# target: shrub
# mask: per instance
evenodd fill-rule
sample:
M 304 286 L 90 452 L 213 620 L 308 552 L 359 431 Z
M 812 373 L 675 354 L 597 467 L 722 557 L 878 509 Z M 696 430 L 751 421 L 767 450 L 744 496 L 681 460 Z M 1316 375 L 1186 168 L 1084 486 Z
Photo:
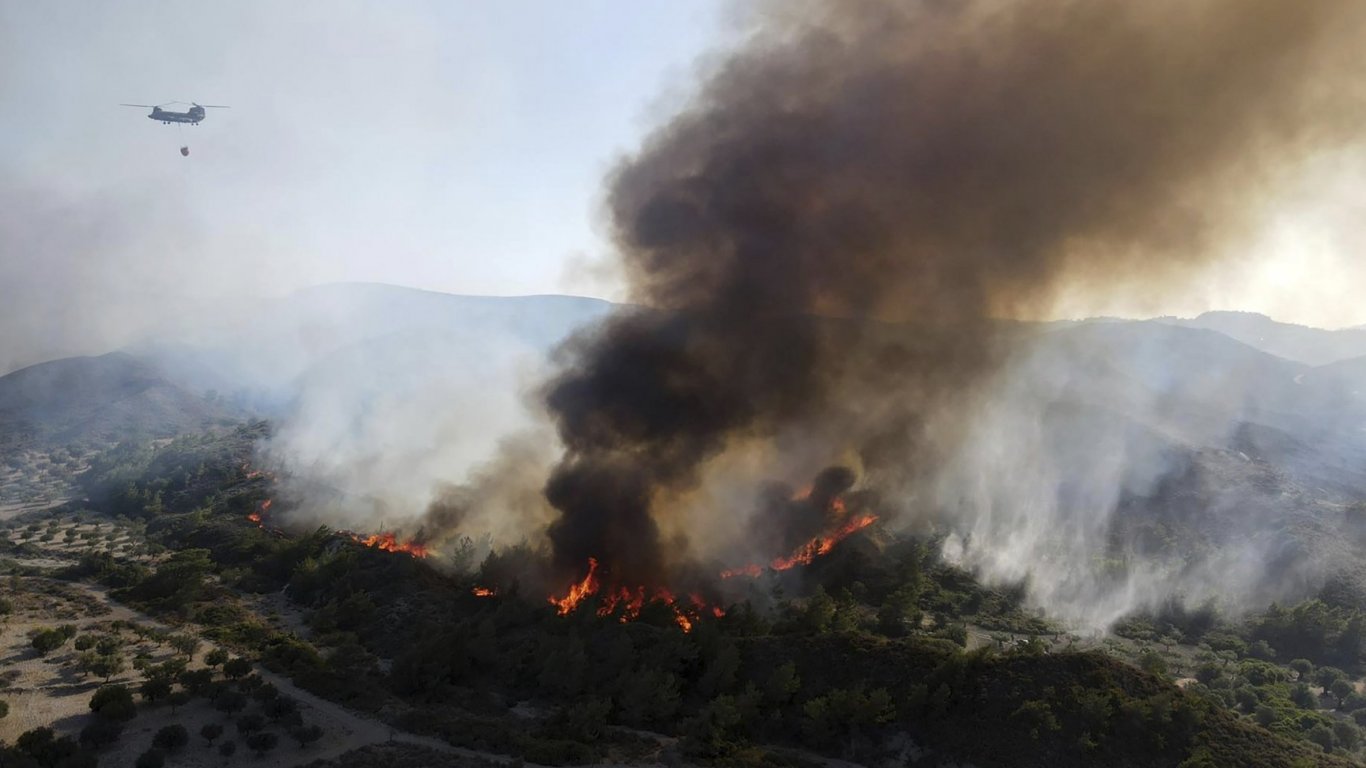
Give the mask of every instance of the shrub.
M 99 749 L 115 742 L 120 736 L 124 727 L 122 722 L 102 717 L 98 717 L 81 729 L 79 740 L 82 746 L 93 749 Z
M 245 708 L 247 701 L 245 696 L 237 691 L 225 690 L 215 699 L 214 704 L 215 708 L 219 711 L 229 715 L 233 715 Z
M 142 682 L 139 688 L 141 694 L 147 702 L 153 702 L 166 697 L 170 694 L 172 688 L 172 684 L 170 680 L 160 675 L 156 675 Z
M 236 728 L 239 734 L 246 736 L 261 730 L 265 725 L 265 720 L 263 716 L 256 713 L 242 715 L 236 721 Z
M 186 728 L 179 724 L 172 724 L 159 729 L 154 737 L 153 742 L 155 746 L 168 751 L 176 751 L 188 744 L 188 734 Z
M 304 726 L 302 725 L 294 727 L 289 730 L 289 734 L 291 738 L 298 742 L 301 749 L 305 747 L 309 744 L 320 739 L 323 734 L 322 728 L 315 724 Z
M 65 643 L 67 639 L 63 633 L 59 630 L 51 629 L 42 629 L 35 634 L 31 641 L 31 646 L 38 652 L 40 656 L 45 656 L 61 647 Z
M 136 714 L 136 709 L 131 691 L 125 686 L 118 684 L 100 686 L 94 694 L 89 705 L 91 710 L 103 718 L 122 722 L 133 718 Z
M 165 755 L 163 751 L 159 749 L 153 748 L 142 753 L 137 759 L 135 763 L 135 768 L 162 768 L 165 763 Z
M 213 681 L 213 672 L 209 669 L 186 670 L 178 675 L 178 679 L 182 687 L 193 695 L 200 695 L 206 692 Z
M 273 720 L 279 720 L 292 714 L 298 711 L 298 704 L 291 698 L 281 696 L 267 703 L 263 706 L 263 710 L 267 716 Z
M 224 729 L 222 725 L 217 723 L 207 723 L 200 729 L 200 734 L 211 746 L 215 739 L 222 735 Z
M 244 677 L 250 673 L 251 669 L 251 664 L 244 658 L 238 657 L 230 660 L 223 664 L 223 668 L 224 674 L 230 679 L 236 680 Z
M 270 732 L 262 732 L 253 734 L 246 739 L 247 746 L 257 753 L 258 757 L 273 749 L 278 743 L 278 735 Z

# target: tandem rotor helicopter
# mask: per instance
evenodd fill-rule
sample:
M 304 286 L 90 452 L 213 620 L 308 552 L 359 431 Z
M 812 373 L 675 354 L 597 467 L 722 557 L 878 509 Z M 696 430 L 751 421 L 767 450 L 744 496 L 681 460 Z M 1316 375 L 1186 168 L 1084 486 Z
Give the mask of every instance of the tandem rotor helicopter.
M 123 103 L 119 105 L 131 107 L 149 108 L 153 111 L 146 116 L 150 119 L 157 120 L 165 124 L 189 124 L 194 126 L 206 118 L 206 108 L 231 108 L 225 105 L 203 105 L 192 103 L 174 101 L 156 105 L 134 104 Z M 162 109 L 163 107 L 176 104 L 189 106 L 189 110 L 182 112 Z M 183 157 L 189 155 L 189 145 L 182 144 L 180 151 Z

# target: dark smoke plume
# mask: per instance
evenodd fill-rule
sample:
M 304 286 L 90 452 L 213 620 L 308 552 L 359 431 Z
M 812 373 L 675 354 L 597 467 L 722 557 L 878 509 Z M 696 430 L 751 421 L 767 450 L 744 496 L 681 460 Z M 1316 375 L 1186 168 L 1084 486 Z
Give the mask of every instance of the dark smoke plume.
M 1354 51 L 1364 6 L 1354 0 L 959 1 L 891 2 L 842 0 L 775 4 L 755 33 L 712 74 L 691 106 L 657 131 L 612 177 L 608 204 L 633 302 L 648 308 L 624 313 L 566 347 L 565 368 L 545 394 L 567 452 L 547 483 L 546 498 L 560 513 L 548 532 L 561 569 L 580 573 L 590 555 L 621 581 L 662 579 L 678 549 L 659 534 L 674 499 L 696 485 L 705 465 L 741 444 L 814 442 L 863 455 L 865 473 L 905 463 L 923 440 L 924 417 L 991 372 L 998 338 L 990 319 L 1044 314 L 1062 287 L 1157 289 L 1213 257 L 1254 215 L 1266 188 L 1319 149 L 1345 142 L 1362 117 Z

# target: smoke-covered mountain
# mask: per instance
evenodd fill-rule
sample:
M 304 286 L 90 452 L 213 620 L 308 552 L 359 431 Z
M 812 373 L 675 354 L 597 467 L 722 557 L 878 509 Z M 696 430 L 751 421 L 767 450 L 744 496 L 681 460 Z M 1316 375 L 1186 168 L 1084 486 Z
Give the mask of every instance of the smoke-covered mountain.
M 1366 355 L 1317 366 L 1262 350 L 1266 338 L 1318 340 L 1336 356 L 1350 351 L 1351 334 L 1278 324 L 1256 315 L 1212 313 L 1196 319 L 1003 325 L 1009 357 L 934 482 L 905 490 L 916 515 L 930 514 L 964 537 L 961 559 L 1000 581 L 1030 577 L 1037 600 L 1082 621 L 1100 623 L 1146 600 L 1207 585 L 1251 602 L 1308 593 L 1327 580 L 1327 569 L 1311 553 L 1338 553 L 1337 577 L 1366 584 L 1366 570 L 1342 533 L 1344 510 L 1366 498 Z M 558 342 L 606 317 L 614 305 L 596 300 L 557 296 L 507 298 L 453 296 L 378 285 L 341 285 L 317 288 L 169 330 L 125 353 L 57 361 L 0 377 L 0 420 L 7 436 L 115 439 L 192 431 L 245 412 L 241 405 L 267 403 L 277 425 L 266 452 L 308 487 L 330 489 L 322 515 L 340 515 L 339 524 L 360 525 L 376 513 L 392 520 L 421 515 L 445 484 L 469 479 L 508 436 L 541 427 L 539 391 Z M 1098 590 L 1091 567 L 1097 557 L 1160 563 L 1111 593 Z M 912 326 L 888 326 L 879 332 L 897 337 L 922 333 Z M 1256 345 L 1234 338 L 1261 329 Z M 554 440 L 540 442 L 553 455 Z
M 491 353 L 511 342 L 545 351 L 570 331 L 605 315 L 612 305 L 601 300 L 566 296 L 494 297 L 454 295 L 379 284 L 332 284 L 302 290 L 285 297 L 216 308 L 197 317 L 178 318 L 151 332 L 127 351 L 159 362 L 198 388 L 231 392 L 260 406 L 278 407 L 292 400 L 299 382 L 316 365 L 330 366 L 332 374 L 356 373 L 335 370 L 335 360 L 358 355 L 354 350 L 420 350 L 434 364 L 444 355 L 467 356 L 470 343 L 485 345 Z
M 190 390 L 169 378 L 154 364 L 125 353 L 116 352 L 96 357 L 68 358 L 31 366 L 0 377 L 0 448 L 41 447 L 73 442 L 112 442 L 133 438 L 158 438 L 203 429 L 241 416 L 240 412 L 226 404 Z
M 1312 365 L 1323 365 L 1359 356 L 1366 355 L 1366 326 L 1332 330 L 1328 330 L 1276 321 L 1262 314 L 1246 312 L 1215 311 L 1204 313 L 1193 319 L 1161 318 L 1160 322 L 1187 327 L 1212 330 L 1279 357 Z
M 1000 580 L 1030 579 L 1036 598 L 1059 614 L 1100 627 L 1127 611 L 1175 595 L 1247 607 L 1306 595 L 1331 580 L 1348 580 L 1355 591 L 1366 596 L 1363 562 L 1343 530 L 1345 510 L 1366 498 L 1366 405 L 1352 376 L 1363 368 L 1351 361 L 1317 368 L 1271 355 L 1216 332 L 1157 321 L 1071 324 L 1028 337 L 1017 345 L 1001 381 L 992 387 L 940 479 L 936 502 L 965 538 L 962 559 Z M 1112 583 L 1097 579 L 1095 562 L 1125 563 Z

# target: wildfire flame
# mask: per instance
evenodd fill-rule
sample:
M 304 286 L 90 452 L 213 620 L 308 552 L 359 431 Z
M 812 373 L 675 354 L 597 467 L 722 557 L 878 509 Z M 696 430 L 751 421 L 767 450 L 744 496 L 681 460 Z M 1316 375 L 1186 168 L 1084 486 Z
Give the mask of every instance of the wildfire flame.
M 257 511 L 252 512 L 247 515 L 247 519 L 258 526 L 264 528 L 263 517 L 270 510 L 272 503 L 272 499 L 265 499 L 260 505 Z
M 249 480 L 261 477 L 265 477 L 270 480 L 275 480 L 275 473 L 251 467 L 250 462 L 244 462 L 241 466 L 241 470 L 245 478 Z
M 836 498 L 831 503 L 832 512 L 844 519 L 838 524 L 829 528 L 798 547 L 788 557 L 776 557 L 769 564 L 770 568 L 777 571 L 787 570 L 800 565 L 809 565 L 818 557 L 828 554 L 841 541 L 853 534 L 871 525 L 879 519 L 875 514 L 863 513 L 846 517 L 846 508 L 842 499 Z M 763 567 L 758 564 L 750 564 L 722 571 L 720 575 L 723 580 L 739 576 L 757 577 L 763 573 Z M 797 499 L 803 498 L 803 494 L 798 494 Z
M 471 589 L 472 594 L 478 597 L 492 597 L 497 595 L 496 589 L 479 586 L 476 586 Z
M 567 594 L 563 598 L 550 597 L 549 602 L 556 606 L 558 615 L 564 616 L 574 611 L 583 600 L 598 590 L 598 582 L 596 576 L 598 561 L 590 557 L 588 561 L 588 572 L 581 581 L 571 585 Z
M 431 553 L 425 546 L 412 540 L 401 541 L 394 532 L 381 532 L 364 536 L 353 533 L 347 533 L 352 540 L 365 546 L 382 550 L 387 552 L 402 553 L 418 558 L 425 558 Z
M 835 529 L 814 538 L 801 546 L 788 558 L 776 558 L 769 565 L 775 570 L 786 570 L 799 565 L 808 565 L 817 557 L 827 554 L 842 540 L 875 522 L 878 518 L 870 513 L 851 518 Z
M 660 586 L 652 591 L 643 586 L 631 587 L 619 586 L 601 593 L 596 615 L 603 617 L 615 616 L 623 623 L 636 620 L 646 605 L 657 602 L 666 606 L 672 611 L 674 620 L 684 632 L 691 632 L 697 618 L 685 611 L 671 591 Z M 583 579 L 571 585 L 563 597 L 550 596 L 547 601 L 555 606 L 558 615 L 565 616 L 573 612 L 589 597 L 599 593 L 601 586 L 598 576 L 598 560 L 590 557 L 588 561 L 588 570 Z M 717 618 L 724 616 L 724 610 L 716 606 L 709 607 L 701 595 L 691 594 L 688 601 L 696 612 L 709 611 Z

